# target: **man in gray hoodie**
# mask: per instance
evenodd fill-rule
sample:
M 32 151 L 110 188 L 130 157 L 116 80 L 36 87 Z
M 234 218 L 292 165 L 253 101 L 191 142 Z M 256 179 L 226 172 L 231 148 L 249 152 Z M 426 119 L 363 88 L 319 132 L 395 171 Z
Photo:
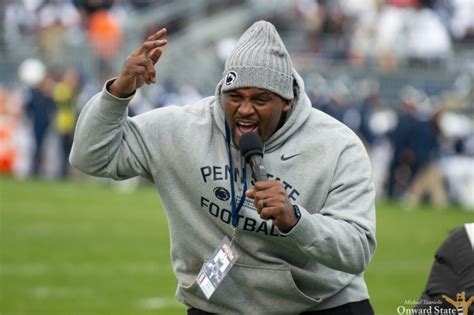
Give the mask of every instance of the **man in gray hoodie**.
M 127 117 L 127 106 L 138 88 L 156 81 L 154 68 L 167 42 L 165 28 L 152 35 L 126 60 L 118 77 L 107 82 L 102 90 L 87 103 L 79 117 L 70 161 L 77 169 L 95 176 L 124 179 L 140 175 L 154 183 L 162 199 L 169 225 L 173 269 L 178 281 L 177 299 L 189 307 L 188 314 L 373 314 L 363 274 L 373 255 L 376 246 L 374 192 L 370 162 L 362 143 L 349 128 L 312 107 L 304 89 L 303 80 L 293 68 L 288 52 L 272 24 L 262 21 L 252 25 L 242 36 L 226 63 L 223 78 L 217 85 L 215 95 L 188 106 L 159 108 L 131 118 Z M 245 162 L 238 151 L 239 137 L 251 131 L 256 132 L 264 142 L 263 160 L 269 180 L 252 183 Z M 220 270 L 210 292 L 202 283 L 204 270 L 215 270 L 217 262 Z M 231 239 L 232 253 L 217 249 L 226 237 Z

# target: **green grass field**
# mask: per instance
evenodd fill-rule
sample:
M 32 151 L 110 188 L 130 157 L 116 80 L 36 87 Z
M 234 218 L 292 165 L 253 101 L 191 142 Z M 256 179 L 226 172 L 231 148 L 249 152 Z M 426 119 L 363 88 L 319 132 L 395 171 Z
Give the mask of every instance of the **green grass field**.
M 184 314 L 186 309 L 174 300 L 176 282 L 172 273 L 170 262 L 167 225 L 159 199 L 152 187 L 144 186 L 131 193 L 119 192 L 115 186 L 86 182 L 16 181 L 3 177 L 0 181 L 0 315 L 78 315 L 107 314 L 116 315 L 135 314 Z M 378 250 L 366 273 L 366 277 L 376 314 L 397 314 L 396 310 L 399 305 L 407 306 L 404 300 L 416 300 L 423 288 L 431 266 L 434 252 L 451 229 L 465 222 L 473 221 L 473 214 L 454 209 L 447 211 L 423 208 L 410 212 L 403 211 L 395 203 L 379 203 L 377 211 L 377 226 Z

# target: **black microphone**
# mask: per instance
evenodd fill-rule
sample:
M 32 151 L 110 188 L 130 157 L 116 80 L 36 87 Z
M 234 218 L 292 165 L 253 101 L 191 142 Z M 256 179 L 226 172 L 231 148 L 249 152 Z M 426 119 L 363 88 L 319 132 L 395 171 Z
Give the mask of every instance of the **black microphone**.
M 268 178 L 265 168 L 263 164 L 263 148 L 264 146 L 262 141 L 258 134 L 254 132 L 249 132 L 244 134 L 240 138 L 239 143 L 239 147 L 241 154 L 244 158 L 246 163 L 249 163 L 251 168 L 252 176 L 255 182 L 262 181 L 266 181 Z

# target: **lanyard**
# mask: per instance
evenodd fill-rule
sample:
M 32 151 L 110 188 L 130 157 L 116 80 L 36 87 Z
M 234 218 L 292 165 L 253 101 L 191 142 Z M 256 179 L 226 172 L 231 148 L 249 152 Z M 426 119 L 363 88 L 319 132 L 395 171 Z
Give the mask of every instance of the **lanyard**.
M 231 140 L 230 131 L 227 122 L 225 122 L 225 127 L 227 144 L 229 165 L 230 167 L 231 195 L 231 199 L 232 215 L 231 219 L 232 227 L 237 228 L 238 222 L 239 217 L 238 216 L 239 212 L 241 209 L 246 198 L 245 193 L 247 189 L 247 179 L 246 164 L 245 162 L 242 170 L 244 183 L 243 192 L 238 205 L 236 205 L 235 191 L 234 182 L 234 171 L 232 154 L 231 147 Z

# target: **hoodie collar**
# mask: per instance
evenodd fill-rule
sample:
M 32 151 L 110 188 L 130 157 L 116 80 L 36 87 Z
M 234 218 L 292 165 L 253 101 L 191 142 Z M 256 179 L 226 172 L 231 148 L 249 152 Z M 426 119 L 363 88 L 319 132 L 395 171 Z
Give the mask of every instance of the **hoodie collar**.
M 305 91 L 303 80 L 294 68 L 293 70 L 293 75 L 296 80 L 298 86 L 299 92 L 297 96 L 294 100 L 295 103 L 292 109 L 287 116 L 283 125 L 264 143 L 266 152 L 271 152 L 277 149 L 288 140 L 288 138 L 296 132 L 306 120 L 309 116 L 311 109 L 311 103 Z M 221 98 L 222 95 L 221 90 L 224 80 L 221 80 L 216 87 L 215 95 L 214 118 L 215 122 L 224 136 L 226 134 L 225 129 L 225 116 L 223 108 L 223 104 Z

